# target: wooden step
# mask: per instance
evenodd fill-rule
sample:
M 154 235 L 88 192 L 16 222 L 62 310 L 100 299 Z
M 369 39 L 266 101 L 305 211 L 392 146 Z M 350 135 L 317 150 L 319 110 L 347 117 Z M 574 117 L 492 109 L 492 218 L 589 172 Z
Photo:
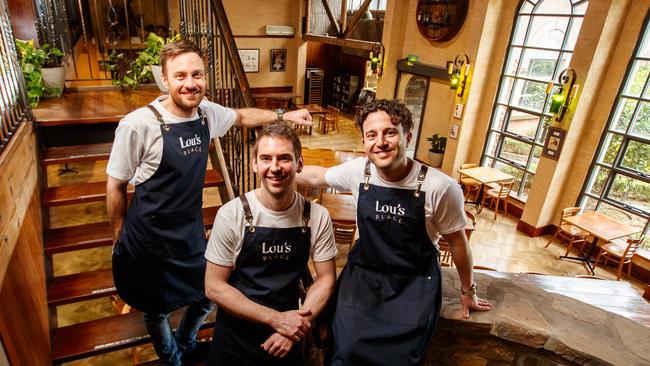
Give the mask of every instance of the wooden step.
M 112 270 L 109 268 L 56 277 L 53 278 L 48 288 L 48 304 L 56 306 L 76 302 L 112 295 L 116 293 L 116 289 L 113 281 Z
M 46 165 L 72 163 L 93 161 L 108 160 L 112 147 L 112 143 L 99 143 L 97 144 L 78 145 L 68 146 L 59 146 L 46 149 L 41 160 L 41 165 Z
M 102 201 L 106 199 L 106 182 L 96 182 L 92 183 L 86 183 L 74 184 L 57 187 L 51 187 L 46 189 L 43 199 L 43 203 L 46 207 L 50 207 L 73 204 Z M 207 170 L 205 176 L 204 187 L 216 187 L 224 184 L 223 178 L 216 170 Z M 134 190 L 133 186 L 129 185 L 127 192 L 131 195 Z
M 107 353 L 148 343 L 150 339 L 144 326 L 143 315 L 140 311 L 108 317 L 55 329 L 54 333 L 52 360 L 54 364 L 67 362 L 99 354 Z M 207 321 L 203 324 L 202 329 L 210 329 L 214 327 L 215 312 L 212 312 Z M 183 312 L 177 310 L 172 316 L 172 323 L 175 328 L 179 322 Z
M 99 222 L 90 224 L 54 229 L 50 230 L 45 245 L 45 253 L 48 255 L 65 252 L 112 245 L 112 234 L 109 222 Z M 212 206 L 202 208 L 204 224 L 207 230 L 212 228 L 216 214 L 220 206 Z

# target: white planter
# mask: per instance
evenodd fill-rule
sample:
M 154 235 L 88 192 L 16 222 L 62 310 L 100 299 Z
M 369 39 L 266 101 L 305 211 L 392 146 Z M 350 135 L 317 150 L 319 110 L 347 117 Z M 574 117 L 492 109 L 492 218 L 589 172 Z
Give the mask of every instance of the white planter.
M 163 84 L 162 77 L 162 66 L 160 65 L 151 65 L 153 75 L 157 85 L 159 88 L 161 92 L 168 92 L 168 88 Z
M 61 96 L 65 86 L 65 73 L 66 71 L 64 66 L 60 66 L 58 67 L 54 67 L 42 68 L 41 71 L 43 80 L 47 88 L 53 89 L 52 93 L 45 92 L 44 95 L 46 97 L 57 97 Z
M 437 168 L 440 168 L 442 165 L 444 154 L 440 153 L 435 153 L 429 150 L 428 153 L 428 159 L 430 166 Z

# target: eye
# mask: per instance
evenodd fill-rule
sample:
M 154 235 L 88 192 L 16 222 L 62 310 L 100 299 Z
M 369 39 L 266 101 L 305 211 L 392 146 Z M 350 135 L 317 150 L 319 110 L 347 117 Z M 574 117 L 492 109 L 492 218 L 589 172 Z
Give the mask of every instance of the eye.
M 367 133 L 366 135 L 366 139 L 374 139 L 376 136 L 376 134 L 374 133 Z
M 397 135 L 398 134 L 397 130 L 390 130 L 388 131 L 387 131 L 386 135 L 392 137 Z

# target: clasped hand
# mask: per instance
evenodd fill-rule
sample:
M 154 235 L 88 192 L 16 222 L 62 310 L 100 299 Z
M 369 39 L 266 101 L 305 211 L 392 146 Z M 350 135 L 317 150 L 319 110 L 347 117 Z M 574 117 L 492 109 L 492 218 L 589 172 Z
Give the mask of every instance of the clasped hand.
M 311 315 L 311 310 L 300 309 L 302 310 L 293 310 L 277 313 L 271 324 L 276 331 L 260 346 L 272 356 L 283 358 L 287 355 L 295 343 L 299 342 L 306 335 L 310 328 L 311 324 L 307 317 Z

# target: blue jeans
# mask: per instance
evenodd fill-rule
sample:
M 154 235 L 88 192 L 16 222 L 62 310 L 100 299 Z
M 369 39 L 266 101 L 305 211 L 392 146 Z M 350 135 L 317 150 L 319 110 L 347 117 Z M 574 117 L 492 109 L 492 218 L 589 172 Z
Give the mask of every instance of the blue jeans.
M 180 366 L 182 356 L 191 352 L 196 346 L 197 338 L 197 334 L 202 324 L 214 306 L 207 298 L 187 306 L 182 319 L 176 331 L 173 333 L 169 319 L 172 313 L 162 314 L 153 314 L 145 313 L 144 316 L 145 325 L 150 336 L 155 350 L 161 361 L 170 366 Z

